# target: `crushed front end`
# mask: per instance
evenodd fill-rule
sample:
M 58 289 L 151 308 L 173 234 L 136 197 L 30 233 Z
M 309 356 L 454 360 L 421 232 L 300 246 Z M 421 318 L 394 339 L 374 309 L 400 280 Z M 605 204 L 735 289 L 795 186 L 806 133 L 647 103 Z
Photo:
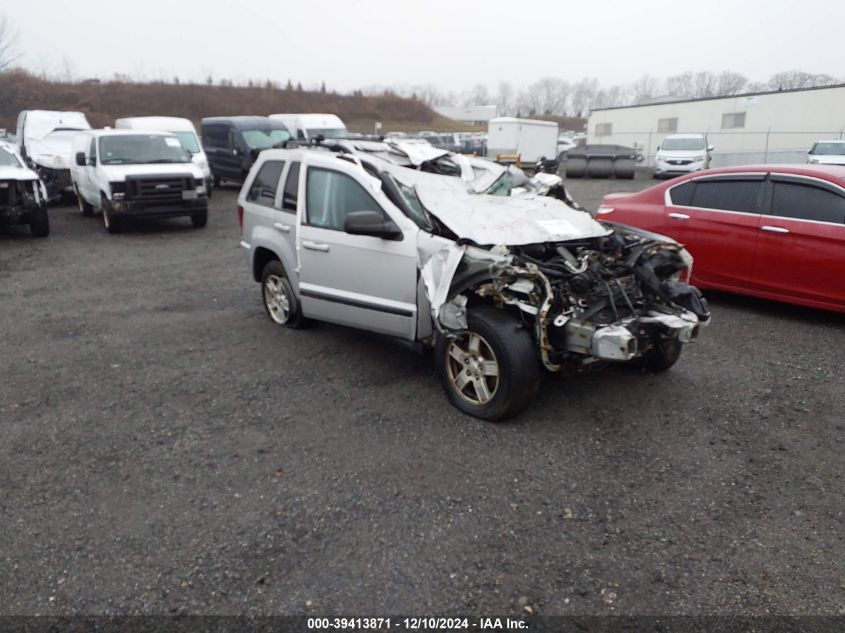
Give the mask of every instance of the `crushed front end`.
M 558 372 L 564 364 L 586 366 L 601 361 L 627 362 L 642 358 L 659 360 L 670 365 L 676 360 L 682 345 L 693 341 L 710 319 L 709 307 L 698 289 L 686 283 L 691 271 L 692 259 L 682 246 L 666 238 L 623 226 L 614 226 L 608 235 L 583 239 L 494 248 L 490 250 L 467 247 L 455 272 L 448 301 L 439 312 L 439 328 L 445 333 L 456 327 L 455 312 L 479 302 L 487 301 L 518 314 L 525 327 L 533 332 L 540 358 L 547 369 Z

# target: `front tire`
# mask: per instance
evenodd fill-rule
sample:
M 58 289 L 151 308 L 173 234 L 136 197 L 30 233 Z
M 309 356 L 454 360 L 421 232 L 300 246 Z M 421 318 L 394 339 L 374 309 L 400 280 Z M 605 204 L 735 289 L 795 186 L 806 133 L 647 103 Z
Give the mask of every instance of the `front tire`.
M 49 236 L 50 230 L 49 220 L 46 209 L 42 217 L 29 223 L 31 233 L 33 237 L 44 238 Z
M 656 373 L 664 372 L 670 369 L 679 359 L 684 345 L 678 339 L 672 338 L 655 340 L 654 349 L 649 352 L 645 361 L 646 370 Z
M 492 422 L 499 421 L 517 414 L 527 407 L 536 394 L 539 386 L 540 371 L 535 343 L 530 335 L 515 318 L 502 310 L 489 306 L 481 306 L 468 310 L 468 329 L 451 338 L 440 336 L 435 349 L 436 365 L 442 384 L 451 403 L 465 413 Z
M 192 225 L 196 228 L 202 228 L 206 226 L 208 218 L 208 213 L 207 209 L 198 212 L 191 215 Z
M 110 204 L 108 199 L 103 195 L 101 198 L 101 210 L 104 227 L 109 234 L 116 234 L 122 232 L 122 225 L 121 221 L 113 216 L 110 210 Z
M 93 215 L 93 206 L 85 200 L 80 192 L 75 188 L 79 210 L 82 215 L 86 217 L 89 217 Z
M 305 323 L 298 300 L 287 277 L 281 262 L 274 260 L 265 265 L 261 278 L 262 297 L 265 311 L 270 319 L 277 325 L 295 329 L 302 327 Z

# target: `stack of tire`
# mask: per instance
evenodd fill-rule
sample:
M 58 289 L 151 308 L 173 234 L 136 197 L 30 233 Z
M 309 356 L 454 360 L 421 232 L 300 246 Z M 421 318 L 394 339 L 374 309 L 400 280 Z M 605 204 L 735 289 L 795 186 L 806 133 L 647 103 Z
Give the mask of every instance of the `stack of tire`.
M 569 151 L 566 166 L 566 178 L 604 178 L 633 179 L 637 160 L 637 151 L 632 148 L 616 145 L 586 145 Z

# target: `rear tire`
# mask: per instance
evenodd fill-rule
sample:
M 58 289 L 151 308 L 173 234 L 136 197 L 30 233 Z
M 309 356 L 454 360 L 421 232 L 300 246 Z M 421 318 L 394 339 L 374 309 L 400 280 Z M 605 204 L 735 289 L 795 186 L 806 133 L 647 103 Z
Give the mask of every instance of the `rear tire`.
M 206 226 L 208 218 L 208 213 L 207 209 L 193 214 L 191 216 L 192 225 L 196 228 L 202 228 Z
M 212 179 L 214 188 L 219 188 L 221 184 L 221 180 L 219 176 L 215 175 L 213 175 Z
M 503 420 L 524 410 L 534 397 L 539 387 L 540 371 L 535 343 L 530 335 L 514 317 L 502 310 L 487 305 L 468 310 L 468 329 L 454 337 L 439 336 L 435 350 L 436 367 L 446 394 L 452 404 L 465 413 L 492 422 Z
M 307 320 L 303 317 L 300 304 L 287 277 L 283 266 L 277 259 L 267 263 L 264 267 L 261 277 L 262 298 L 265 311 L 270 319 L 277 325 L 295 329 L 303 327 L 307 324 Z

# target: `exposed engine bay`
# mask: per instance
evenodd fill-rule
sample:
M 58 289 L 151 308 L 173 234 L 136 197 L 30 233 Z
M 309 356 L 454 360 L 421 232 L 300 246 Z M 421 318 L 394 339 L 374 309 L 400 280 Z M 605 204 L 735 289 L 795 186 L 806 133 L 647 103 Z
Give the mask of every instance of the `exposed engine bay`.
M 585 239 L 494 248 L 490 252 L 472 246 L 466 249 L 456 269 L 446 304 L 437 316 L 437 327 L 447 335 L 466 326 L 460 317 L 472 304 L 487 300 L 517 312 L 524 325 L 532 331 L 539 346 L 540 357 L 547 370 L 558 371 L 565 363 L 588 364 L 598 361 L 632 361 L 666 345 L 692 342 L 711 317 L 707 303 L 696 288 L 682 281 L 689 276 L 692 260 L 681 245 L 630 227 L 615 226 L 610 234 Z

